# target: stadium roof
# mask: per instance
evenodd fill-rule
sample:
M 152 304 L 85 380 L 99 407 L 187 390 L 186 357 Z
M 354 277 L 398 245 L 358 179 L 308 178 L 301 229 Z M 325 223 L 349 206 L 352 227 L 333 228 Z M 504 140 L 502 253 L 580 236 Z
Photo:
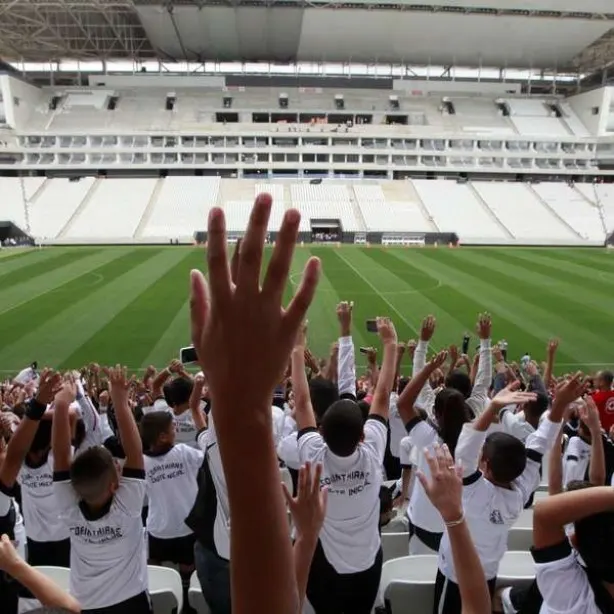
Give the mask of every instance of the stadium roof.
M 614 64 L 614 0 L 477 0 L 354 0 L 115 0 L 0 0 L 0 57 L 5 60 L 43 62 L 64 59 L 153 59 L 200 62 L 205 60 L 290 62 L 301 61 L 358 62 L 542 68 L 563 71 L 591 72 Z

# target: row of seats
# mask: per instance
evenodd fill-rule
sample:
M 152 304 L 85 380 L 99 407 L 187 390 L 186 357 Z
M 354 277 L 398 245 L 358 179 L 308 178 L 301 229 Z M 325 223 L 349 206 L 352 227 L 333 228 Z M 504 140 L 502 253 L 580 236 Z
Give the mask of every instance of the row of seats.
M 268 230 L 278 230 L 286 208 L 297 207 L 302 213 L 301 231 L 310 232 L 313 220 L 339 220 L 345 232 L 423 233 L 428 232 L 456 233 L 462 243 L 487 244 L 599 245 L 614 228 L 614 186 L 610 184 L 525 183 L 476 181 L 461 183 L 454 180 L 425 180 L 368 182 L 349 184 L 325 181 L 319 184 L 288 182 L 259 183 L 254 181 L 200 176 L 171 176 L 164 178 L 83 178 L 76 180 L 57 178 L 0 178 L 0 187 L 3 197 L 0 207 L 0 220 L 12 221 L 41 240 L 126 242 L 137 241 L 165 242 L 172 238 L 190 243 L 196 230 L 204 230 L 208 211 L 218 204 L 225 208 L 230 232 L 240 233 L 245 230 L 254 196 L 262 192 L 272 193 L 274 202 Z
M 495 98 L 473 98 L 458 96 L 448 98 L 454 107 L 453 115 L 443 101 L 428 97 L 405 96 L 403 91 L 352 89 L 341 90 L 319 89 L 304 91 L 294 88 L 250 88 L 228 92 L 204 88 L 199 91 L 176 89 L 174 108 L 170 111 L 166 109 L 167 90 L 150 88 L 145 92 L 137 90 L 73 89 L 61 102 L 56 110 L 50 110 L 49 103 L 52 97 L 63 94 L 55 88 L 42 88 L 39 102 L 28 119 L 28 130 L 87 131 L 94 127 L 106 130 L 180 130 L 213 122 L 217 112 L 242 112 L 249 116 L 251 112 L 288 113 L 328 112 L 334 114 L 353 113 L 374 114 L 374 123 L 383 123 L 387 115 L 404 114 L 410 126 L 429 126 L 453 132 L 482 132 L 502 135 L 514 133 L 534 135 L 568 136 L 589 136 L 588 131 L 568 103 L 560 103 L 561 118 L 551 116 L 552 111 L 546 107 L 550 100 L 531 98 L 511 98 L 504 101 L 510 112 L 510 118 L 505 117 Z M 116 110 L 107 111 L 107 100 L 112 95 L 118 96 Z M 288 110 L 279 108 L 279 94 L 286 94 L 288 102 Z M 345 108 L 337 108 L 334 97 L 338 94 L 343 96 Z M 232 101 L 230 108 L 224 108 L 223 97 L 230 97 Z M 397 96 L 398 109 L 391 105 L 390 95 Z M 544 122 L 527 121 L 540 118 Z

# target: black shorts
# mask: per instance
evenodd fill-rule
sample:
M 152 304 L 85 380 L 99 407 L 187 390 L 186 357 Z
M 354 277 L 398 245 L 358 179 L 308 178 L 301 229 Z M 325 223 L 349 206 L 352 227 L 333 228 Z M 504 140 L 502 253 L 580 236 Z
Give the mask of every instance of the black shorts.
M 149 556 L 149 561 L 164 562 L 170 562 L 182 565 L 194 566 L 194 548 L 195 538 L 194 534 L 182 537 L 165 539 L 157 538 L 149 534 L 148 536 Z
M 124 601 L 108 607 L 91 609 L 83 609 L 81 614 L 152 614 L 153 610 L 148 592 L 144 592 Z
M 52 542 L 40 542 L 27 538 L 27 562 L 32 566 L 45 566 L 70 567 L 70 539 Z

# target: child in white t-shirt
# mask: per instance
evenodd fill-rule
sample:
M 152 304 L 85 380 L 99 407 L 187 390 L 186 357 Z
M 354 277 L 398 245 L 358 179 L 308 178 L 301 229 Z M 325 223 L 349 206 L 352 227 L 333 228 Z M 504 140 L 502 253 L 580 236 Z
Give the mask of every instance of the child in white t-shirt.
M 159 565 L 164 562 L 171 562 L 177 564 L 183 581 L 184 595 L 186 599 L 191 575 L 194 570 L 194 549 L 195 537 L 192 531 L 184 522 L 193 507 L 197 493 L 197 476 L 204 458 L 204 453 L 185 444 L 175 444 L 176 431 L 172 414 L 165 411 L 157 411 L 145 415 L 141 421 L 140 428 L 145 452 L 144 459 L 149 505 L 147 527 L 150 564 Z
M 147 590 L 148 586 L 146 554 L 141 516 L 146 487 L 144 467 L 140 435 L 128 402 L 128 383 L 125 370 L 119 366 L 109 371 L 112 398 L 126 459 L 120 475 L 109 451 L 102 447 L 94 447 L 82 453 L 71 463 L 68 409 L 76 394 L 75 384 L 68 379 L 55 398 L 55 415 L 53 423 L 54 489 L 60 518 L 69 531 L 71 543 L 70 578 L 70 593 L 81 603 L 83 614 L 151 614 L 151 606 Z

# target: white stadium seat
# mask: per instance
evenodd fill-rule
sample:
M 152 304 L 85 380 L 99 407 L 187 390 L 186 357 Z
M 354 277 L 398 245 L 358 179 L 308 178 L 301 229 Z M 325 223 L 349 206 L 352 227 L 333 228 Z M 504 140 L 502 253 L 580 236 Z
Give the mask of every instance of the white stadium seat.
M 181 576 L 176 570 L 167 567 L 163 567 L 148 565 L 148 584 L 154 612 L 154 614 L 173 614 L 174 611 L 181 613 L 183 606 L 183 592 Z
M 417 555 L 399 558 L 385 562 L 382 569 L 382 575 L 380 583 L 380 595 L 379 600 L 388 603 L 392 614 L 406 614 L 410 603 L 412 611 L 428 613 L 432 611 L 438 557 L 434 555 Z
M 532 583 L 535 578 L 535 564 L 531 553 L 527 551 L 518 552 L 514 551 L 507 551 L 504 555 L 499 567 L 497 578 L 497 586 L 508 586 L 527 587 Z
M 397 558 L 407 556 L 409 551 L 409 532 L 398 532 L 396 533 L 382 532 L 381 537 L 384 562 Z
M 50 579 L 63 590 L 69 591 L 70 579 L 70 569 L 68 568 L 53 566 L 37 566 L 36 569 Z

